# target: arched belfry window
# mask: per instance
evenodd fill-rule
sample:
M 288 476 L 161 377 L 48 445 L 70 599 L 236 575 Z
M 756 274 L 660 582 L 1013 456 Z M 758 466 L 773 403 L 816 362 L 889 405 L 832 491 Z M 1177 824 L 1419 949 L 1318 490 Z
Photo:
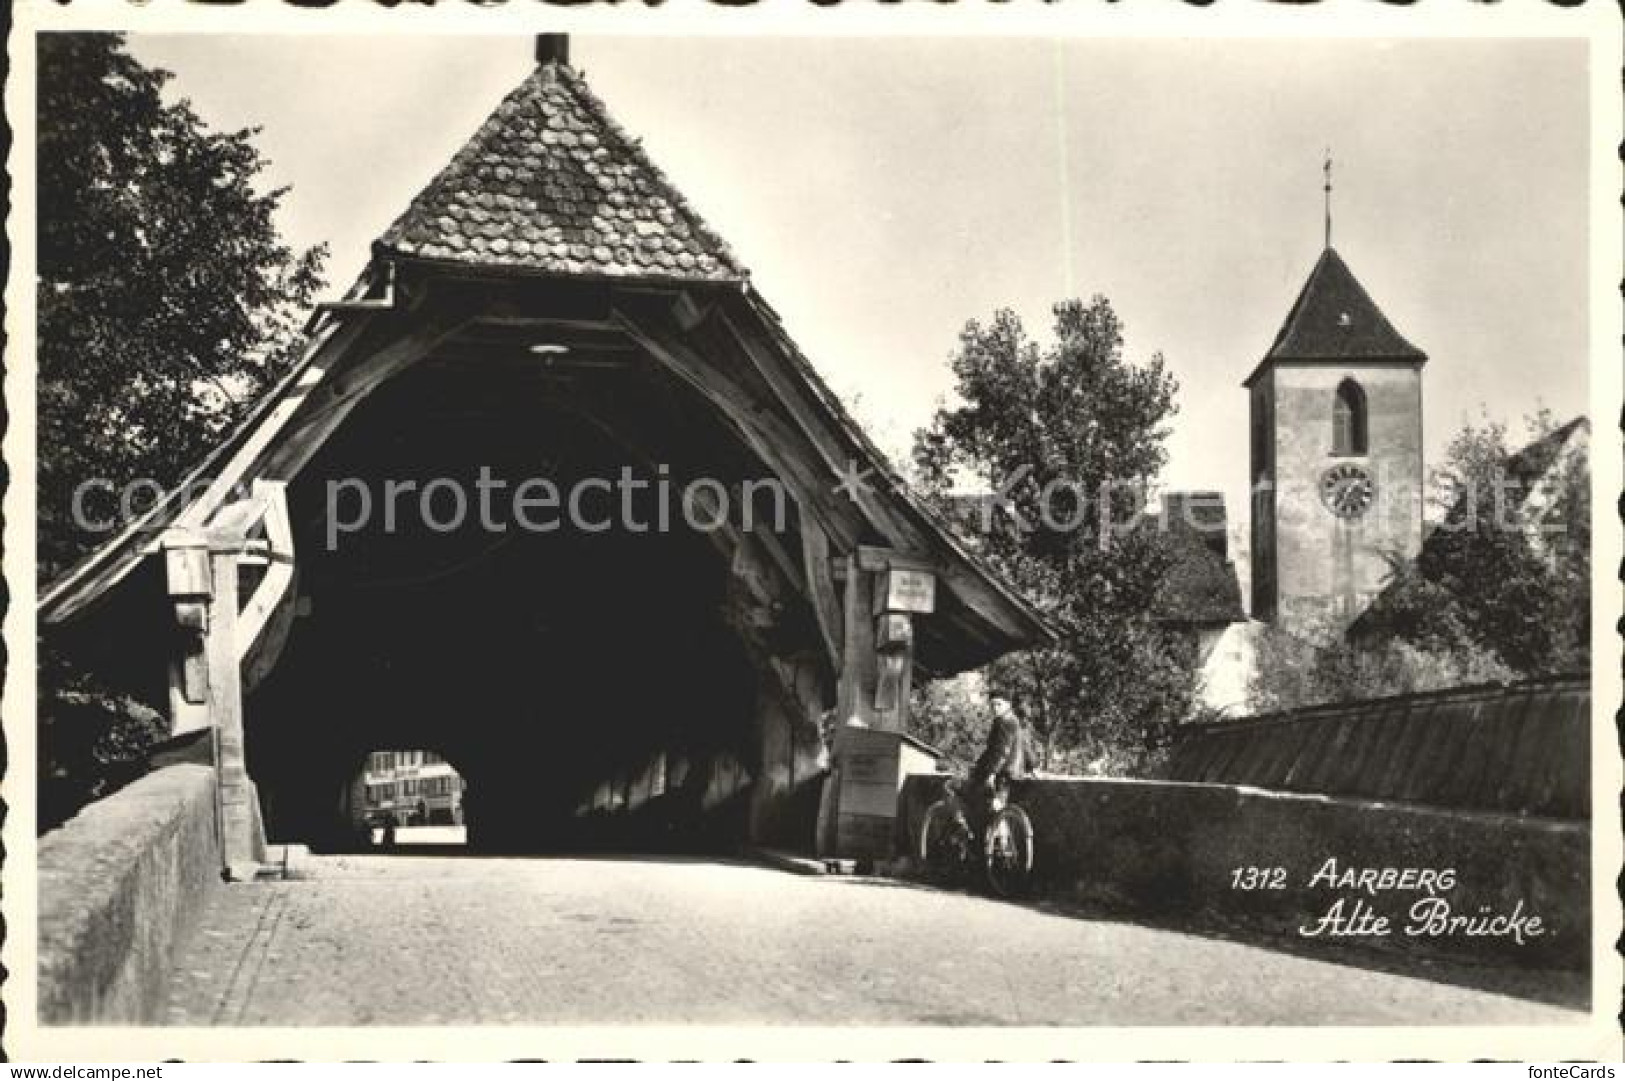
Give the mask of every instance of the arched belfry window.
M 1365 393 L 1353 379 L 1345 379 L 1337 388 L 1333 409 L 1333 454 L 1340 456 L 1365 455 L 1368 449 L 1367 432 L 1367 411 Z

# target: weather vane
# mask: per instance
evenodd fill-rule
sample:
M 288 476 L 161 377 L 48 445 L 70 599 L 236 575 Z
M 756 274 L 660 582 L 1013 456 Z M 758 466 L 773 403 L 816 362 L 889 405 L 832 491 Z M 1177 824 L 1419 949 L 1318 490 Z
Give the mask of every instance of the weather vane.
M 1325 244 L 1326 248 L 1331 248 L 1331 197 L 1332 187 L 1331 176 L 1333 163 L 1329 146 L 1327 149 L 1323 168 L 1325 176 L 1324 188 L 1325 198 Z

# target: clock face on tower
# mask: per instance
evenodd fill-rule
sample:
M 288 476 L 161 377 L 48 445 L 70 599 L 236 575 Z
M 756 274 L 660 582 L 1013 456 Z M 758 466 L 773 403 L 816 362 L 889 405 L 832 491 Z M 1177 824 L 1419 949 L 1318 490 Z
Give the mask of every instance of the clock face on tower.
M 1320 492 L 1323 503 L 1334 514 L 1341 518 L 1352 520 L 1360 517 L 1366 513 L 1375 497 L 1375 483 L 1369 471 L 1363 466 L 1351 463 L 1342 463 L 1329 468 L 1321 475 Z

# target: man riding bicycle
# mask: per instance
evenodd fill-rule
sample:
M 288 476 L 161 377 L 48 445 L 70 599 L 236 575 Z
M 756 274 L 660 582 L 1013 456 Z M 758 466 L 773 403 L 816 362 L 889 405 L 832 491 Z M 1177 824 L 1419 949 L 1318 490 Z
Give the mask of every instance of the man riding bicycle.
M 992 718 L 986 745 L 964 779 L 950 782 L 946 794 L 958 807 L 973 835 L 979 837 L 1007 792 L 1009 781 L 1025 778 L 1028 772 L 1025 736 L 1023 727 L 1010 701 L 994 695 L 989 701 Z
M 993 717 L 986 746 L 967 776 L 959 796 L 974 817 L 972 823 L 979 832 L 1007 788 L 1009 781 L 1025 778 L 1028 772 L 1025 733 L 1011 703 L 1003 697 L 994 696 L 989 699 Z
M 949 781 L 942 799 L 926 810 L 919 841 L 919 855 L 928 868 L 963 868 L 972 861 L 982 861 L 991 887 L 1004 896 L 1018 891 L 1032 865 L 1031 826 L 1023 810 L 1007 803 L 1009 781 L 1027 776 L 1027 759 L 1023 729 L 1010 702 L 996 696 L 989 701 L 994 715 L 986 746 L 963 781 Z

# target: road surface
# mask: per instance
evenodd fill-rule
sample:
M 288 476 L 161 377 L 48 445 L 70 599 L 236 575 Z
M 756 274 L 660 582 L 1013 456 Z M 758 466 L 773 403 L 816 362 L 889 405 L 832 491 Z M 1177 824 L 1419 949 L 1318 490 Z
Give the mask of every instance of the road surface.
M 503 859 L 410 855 L 307 856 L 294 867 L 295 878 L 234 885 L 218 892 L 180 958 L 169 988 L 167 1021 L 178 1025 L 723 1024 L 1182 1025 L 1578 1023 L 1583 1013 L 1498 994 L 1292 955 L 1257 946 L 1116 922 L 1078 918 L 966 895 L 877 880 L 790 874 L 749 864 L 679 859 Z

